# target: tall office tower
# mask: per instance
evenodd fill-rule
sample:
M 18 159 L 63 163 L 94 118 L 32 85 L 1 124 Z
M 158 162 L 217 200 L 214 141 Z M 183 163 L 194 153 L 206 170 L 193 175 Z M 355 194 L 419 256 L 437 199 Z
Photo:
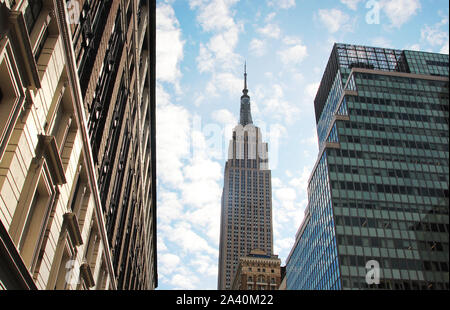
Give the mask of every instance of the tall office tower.
M 245 73 L 245 86 L 241 97 L 240 116 L 240 122 L 233 130 L 233 137 L 229 144 L 228 159 L 225 166 L 224 179 L 224 185 L 221 204 L 221 220 L 218 281 L 218 289 L 231 289 L 234 275 L 236 273 L 240 257 L 247 256 L 252 250 L 259 249 L 268 256 L 272 256 L 273 252 L 271 184 L 271 172 L 268 166 L 268 145 L 262 141 L 261 130 L 253 124 L 251 115 L 250 102 L 247 86 L 247 74 Z
M 155 62 L 156 0 L 124 0 L 116 1 L 89 0 L 67 1 L 69 12 L 78 6 L 80 13 L 79 21 L 71 24 L 71 42 L 80 82 L 79 86 L 87 117 L 87 124 L 100 197 L 105 217 L 106 226 L 118 289 L 152 289 L 157 286 L 156 255 L 156 188 L 155 109 Z
M 100 202 L 93 175 L 94 169 L 90 159 L 91 155 L 84 122 L 83 105 L 74 86 L 78 81 L 70 61 L 71 48 L 67 43 L 64 13 L 64 6 L 55 7 L 52 1 L 0 1 L 0 289 L 116 289 L 116 283 Z
M 449 56 L 424 52 L 335 44 L 314 102 L 320 151 L 308 185 L 308 204 L 304 220 L 297 233 L 295 244 L 287 260 L 287 289 L 449 289 L 449 73 Z
M 0 194 L 4 202 L 0 207 L 3 227 L 2 236 L 10 263 L 2 272 L 15 269 L 25 275 L 27 269 L 38 288 L 82 288 L 66 281 L 67 268 L 77 262 L 81 267 L 74 268 L 87 280 L 81 284 L 85 288 L 151 289 L 157 286 L 156 259 L 155 114 L 155 1 L 90 1 L 40 0 L 18 1 L 1 1 L 0 38 L 1 66 L 1 131 Z

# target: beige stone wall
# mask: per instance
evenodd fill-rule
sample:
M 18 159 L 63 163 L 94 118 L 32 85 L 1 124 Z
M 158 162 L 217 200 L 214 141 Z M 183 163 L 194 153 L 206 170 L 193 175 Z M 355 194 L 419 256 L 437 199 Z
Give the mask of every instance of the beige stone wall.
M 85 179 L 88 175 L 83 157 L 83 143 L 79 126 L 76 122 L 74 106 L 71 90 L 68 85 L 65 63 L 65 53 L 56 22 L 56 18 L 49 8 L 44 8 L 28 38 L 28 46 L 18 48 L 17 42 L 28 36 L 26 32 L 19 38 L 15 38 L 15 33 L 10 32 L 0 38 L 0 87 L 3 95 L 0 103 L 1 109 L 1 142 L 6 146 L 0 154 L 0 221 L 8 232 L 38 289 L 60 289 L 109 288 L 110 277 L 105 266 L 105 241 L 101 239 L 92 191 L 88 188 L 86 194 L 81 198 L 74 194 L 78 178 Z M 39 56 L 35 62 L 34 57 L 23 58 L 23 50 L 37 52 L 40 34 L 48 26 L 48 33 Z M 36 68 L 40 86 L 36 88 L 28 82 L 30 73 L 23 70 L 23 63 L 30 63 L 30 69 Z M 12 13 L 22 12 L 27 5 L 27 1 L 17 1 Z M 70 218 L 72 202 L 78 199 L 76 221 Z M 69 279 L 70 270 L 77 277 Z M 23 22 L 19 13 L 16 22 Z M 43 1 L 47 5 L 51 2 Z
M 240 258 L 237 272 L 233 280 L 232 289 L 235 290 L 276 290 L 279 288 L 281 281 L 281 274 L 280 265 L 281 261 L 277 258 L 257 258 L 249 256 Z

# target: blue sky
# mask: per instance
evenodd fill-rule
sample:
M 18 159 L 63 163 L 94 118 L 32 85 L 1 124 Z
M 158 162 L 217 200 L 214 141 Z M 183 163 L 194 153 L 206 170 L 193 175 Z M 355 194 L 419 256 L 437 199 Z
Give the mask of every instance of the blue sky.
M 219 238 L 220 204 L 223 182 L 223 172 L 230 135 L 238 121 L 240 97 L 242 93 L 244 61 L 247 61 L 248 85 L 254 124 L 262 129 L 263 139 L 269 143 L 269 160 L 272 174 L 274 250 L 284 265 L 303 217 L 307 201 L 307 183 L 318 154 L 313 101 L 334 42 L 449 53 L 449 9 L 447 0 L 322 0 L 318 1 L 296 0 L 157 0 L 157 124 L 158 256 L 159 289 L 216 289 Z

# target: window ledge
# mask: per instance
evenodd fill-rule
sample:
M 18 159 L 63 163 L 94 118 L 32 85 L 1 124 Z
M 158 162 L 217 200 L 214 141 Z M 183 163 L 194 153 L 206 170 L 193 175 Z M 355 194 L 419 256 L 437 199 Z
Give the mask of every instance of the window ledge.
M 82 245 L 83 244 L 82 237 L 77 218 L 75 214 L 71 212 L 69 212 L 64 214 L 64 220 L 66 224 L 67 229 L 71 238 L 75 245 L 76 246 Z
M 80 267 L 80 271 L 85 281 L 86 285 L 90 288 L 95 286 L 95 281 L 93 277 L 92 271 L 88 263 L 87 262 L 83 262 L 83 263 Z
M 15 46 L 19 52 L 20 57 L 16 58 L 20 65 L 20 69 L 22 73 L 24 80 L 24 85 L 31 88 L 37 89 L 41 87 L 37 66 L 34 56 L 30 40 L 23 16 L 21 12 L 15 11 L 9 11 L 9 23 L 10 37 Z
M 61 160 L 56 142 L 55 136 L 39 135 L 40 142 L 42 142 L 42 146 L 45 157 L 50 169 L 52 172 L 52 177 L 55 183 L 59 185 L 65 184 L 67 182 L 65 177 L 64 168 Z

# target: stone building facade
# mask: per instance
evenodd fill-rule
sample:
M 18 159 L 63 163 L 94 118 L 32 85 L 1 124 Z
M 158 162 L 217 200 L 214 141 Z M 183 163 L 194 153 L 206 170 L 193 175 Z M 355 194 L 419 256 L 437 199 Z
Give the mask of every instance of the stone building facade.
M 155 3 L 151 1 L 71 1 L 47 0 L 21 1 L 7 0 L 0 3 L 0 289 L 151 289 L 157 286 L 156 267 L 155 199 L 154 138 L 154 100 L 152 84 L 154 80 L 154 17 Z M 131 58 L 137 68 L 128 73 L 127 61 Z M 130 47 L 139 38 L 143 48 L 139 50 Z M 92 107 L 98 107 L 99 102 L 105 105 L 94 114 Z M 126 13 L 131 15 L 129 24 L 125 27 Z M 129 53 L 121 58 L 111 53 Z
M 278 290 L 282 280 L 281 267 L 280 268 L 281 261 L 276 254 L 271 256 L 265 254 L 265 252 L 260 250 L 253 250 L 247 256 L 239 258 L 239 264 L 232 285 L 232 290 Z

